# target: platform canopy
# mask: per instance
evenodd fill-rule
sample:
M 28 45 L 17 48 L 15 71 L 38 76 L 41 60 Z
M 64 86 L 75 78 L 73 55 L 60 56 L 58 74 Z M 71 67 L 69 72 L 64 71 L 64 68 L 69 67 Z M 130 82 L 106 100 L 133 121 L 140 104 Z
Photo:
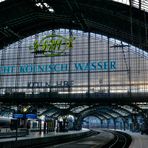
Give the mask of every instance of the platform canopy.
M 136 6 L 134 3 L 135 1 L 130 0 L 120 4 L 118 0 L 111 1 L 113 0 L 0 0 L 0 48 L 26 37 L 37 33 L 42 31 L 55 29 L 60 28 L 77 29 L 89 32 L 94 32 L 113 37 L 141 48 L 148 51 L 147 39 L 148 17 L 147 9 L 147 4 L 140 0 L 136 0 Z
M 108 120 L 112 119 L 117 120 L 115 119 L 121 118 L 124 120 L 131 118 L 132 115 L 142 116 L 146 109 L 142 109 L 139 105 L 139 104 L 135 105 L 136 104 L 124 105 L 115 105 L 92 104 L 86 105 L 82 104 L 78 104 L 72 103 L 73 104 L 63 103 L 53 103 L 51 104 L 47 103 L 47 104 L 25 105 L 0 105 L 1 109 L 0 110 L 0 118 L 4 118 L 2 117 L 9 118 L 7 117 L 11 118 L 16 114 L 22 115 L 23 114 L 36 114 L 38 119 L 44 120 L 57 119 L 60 117 L 67 117 L 72 116 L 79 119 L 83 119 L 90 116 L 94 116 L 100 119 L 101 120 Z M 142 105 L 146 107 L 148 105 L 141 104 Z

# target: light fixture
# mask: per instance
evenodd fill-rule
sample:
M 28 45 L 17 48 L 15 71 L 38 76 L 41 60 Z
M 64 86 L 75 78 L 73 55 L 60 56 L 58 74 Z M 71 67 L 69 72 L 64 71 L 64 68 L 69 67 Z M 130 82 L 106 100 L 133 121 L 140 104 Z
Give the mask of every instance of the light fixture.
M 54 13 L 54 9 L 52 8 L 47 9 L 50 11 L 48 12 Z
M 39 2 L 35 4 L 36 6 L 42 8 L 40 9 L 44 9 L 45 7 L 46 11 L 47 11 L 47 10 L 52 13 L 56 12 L 54 10 L 48 3 L 44 2 L 44 3 Z
M 42 9 L 43 9 L 43 5 L 40 3 L 36 3 L 36 6 L 41 8 Z
M 49 8 L 50 7 L 47 3 L 43 3 L 46 8 Z
M 27 110 L 27 108 L 23 108 L 23 112 L 26 112 Z

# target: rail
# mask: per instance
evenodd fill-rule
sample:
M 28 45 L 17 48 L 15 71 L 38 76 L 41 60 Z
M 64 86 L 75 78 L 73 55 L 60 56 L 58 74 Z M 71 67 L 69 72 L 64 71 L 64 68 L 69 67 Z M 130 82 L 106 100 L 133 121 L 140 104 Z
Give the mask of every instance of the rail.
M 112 140 L 108 143 L 101 148 L 128 148 L 132 141 L 132 140 L 131 136 L 126 133 L 117 131 L 106 131 L 112 133 L 114 135 L 114 139 Z

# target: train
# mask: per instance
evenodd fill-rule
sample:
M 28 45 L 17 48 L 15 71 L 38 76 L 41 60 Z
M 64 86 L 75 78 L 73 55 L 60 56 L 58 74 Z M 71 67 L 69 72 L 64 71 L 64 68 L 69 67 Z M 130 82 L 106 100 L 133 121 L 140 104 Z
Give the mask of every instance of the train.
M 25 128 L 33 130 L 33 131 L 40 130 L 40 123 L 41 125 L 41 129 L 44 130 L 42 129 L 46 130 L 45 129 L 49 131 L 49 132 L 53 132 L 55 129 L 55 120 L 42 121 L 37 119 L 20 119 L 12 118 L 0 117 L 0 130 L 4 128 L 8 128 L 12 130 L 15 130 L 16 128 L 20 128 L 24 129 Z
M 17 128 L 22 128 L 26 127 L 26 125 L 30 127 L 30 120 L 26 120 L 26 121 L 21 119 L 11 118 L 4 117 L 0 117 L 0 129 L 5 128 L 11 128 L 9 129 L 13 130 Z
M 3 128 L 10 128 L 12 118 L 0 117 L 0 129 Z

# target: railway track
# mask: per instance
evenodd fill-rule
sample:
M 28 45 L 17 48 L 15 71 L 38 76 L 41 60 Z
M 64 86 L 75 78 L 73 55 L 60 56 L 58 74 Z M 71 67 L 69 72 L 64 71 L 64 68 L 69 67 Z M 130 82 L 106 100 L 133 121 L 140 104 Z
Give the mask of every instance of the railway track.
M 131 136 L 126 133 L 121 132 L 117 131 L 106 131 L 112 133 L 114 135 L 114 139 L 112 140 L 108 143 L 101 148 L 128 148 L 130 145 L 132 140 Z

